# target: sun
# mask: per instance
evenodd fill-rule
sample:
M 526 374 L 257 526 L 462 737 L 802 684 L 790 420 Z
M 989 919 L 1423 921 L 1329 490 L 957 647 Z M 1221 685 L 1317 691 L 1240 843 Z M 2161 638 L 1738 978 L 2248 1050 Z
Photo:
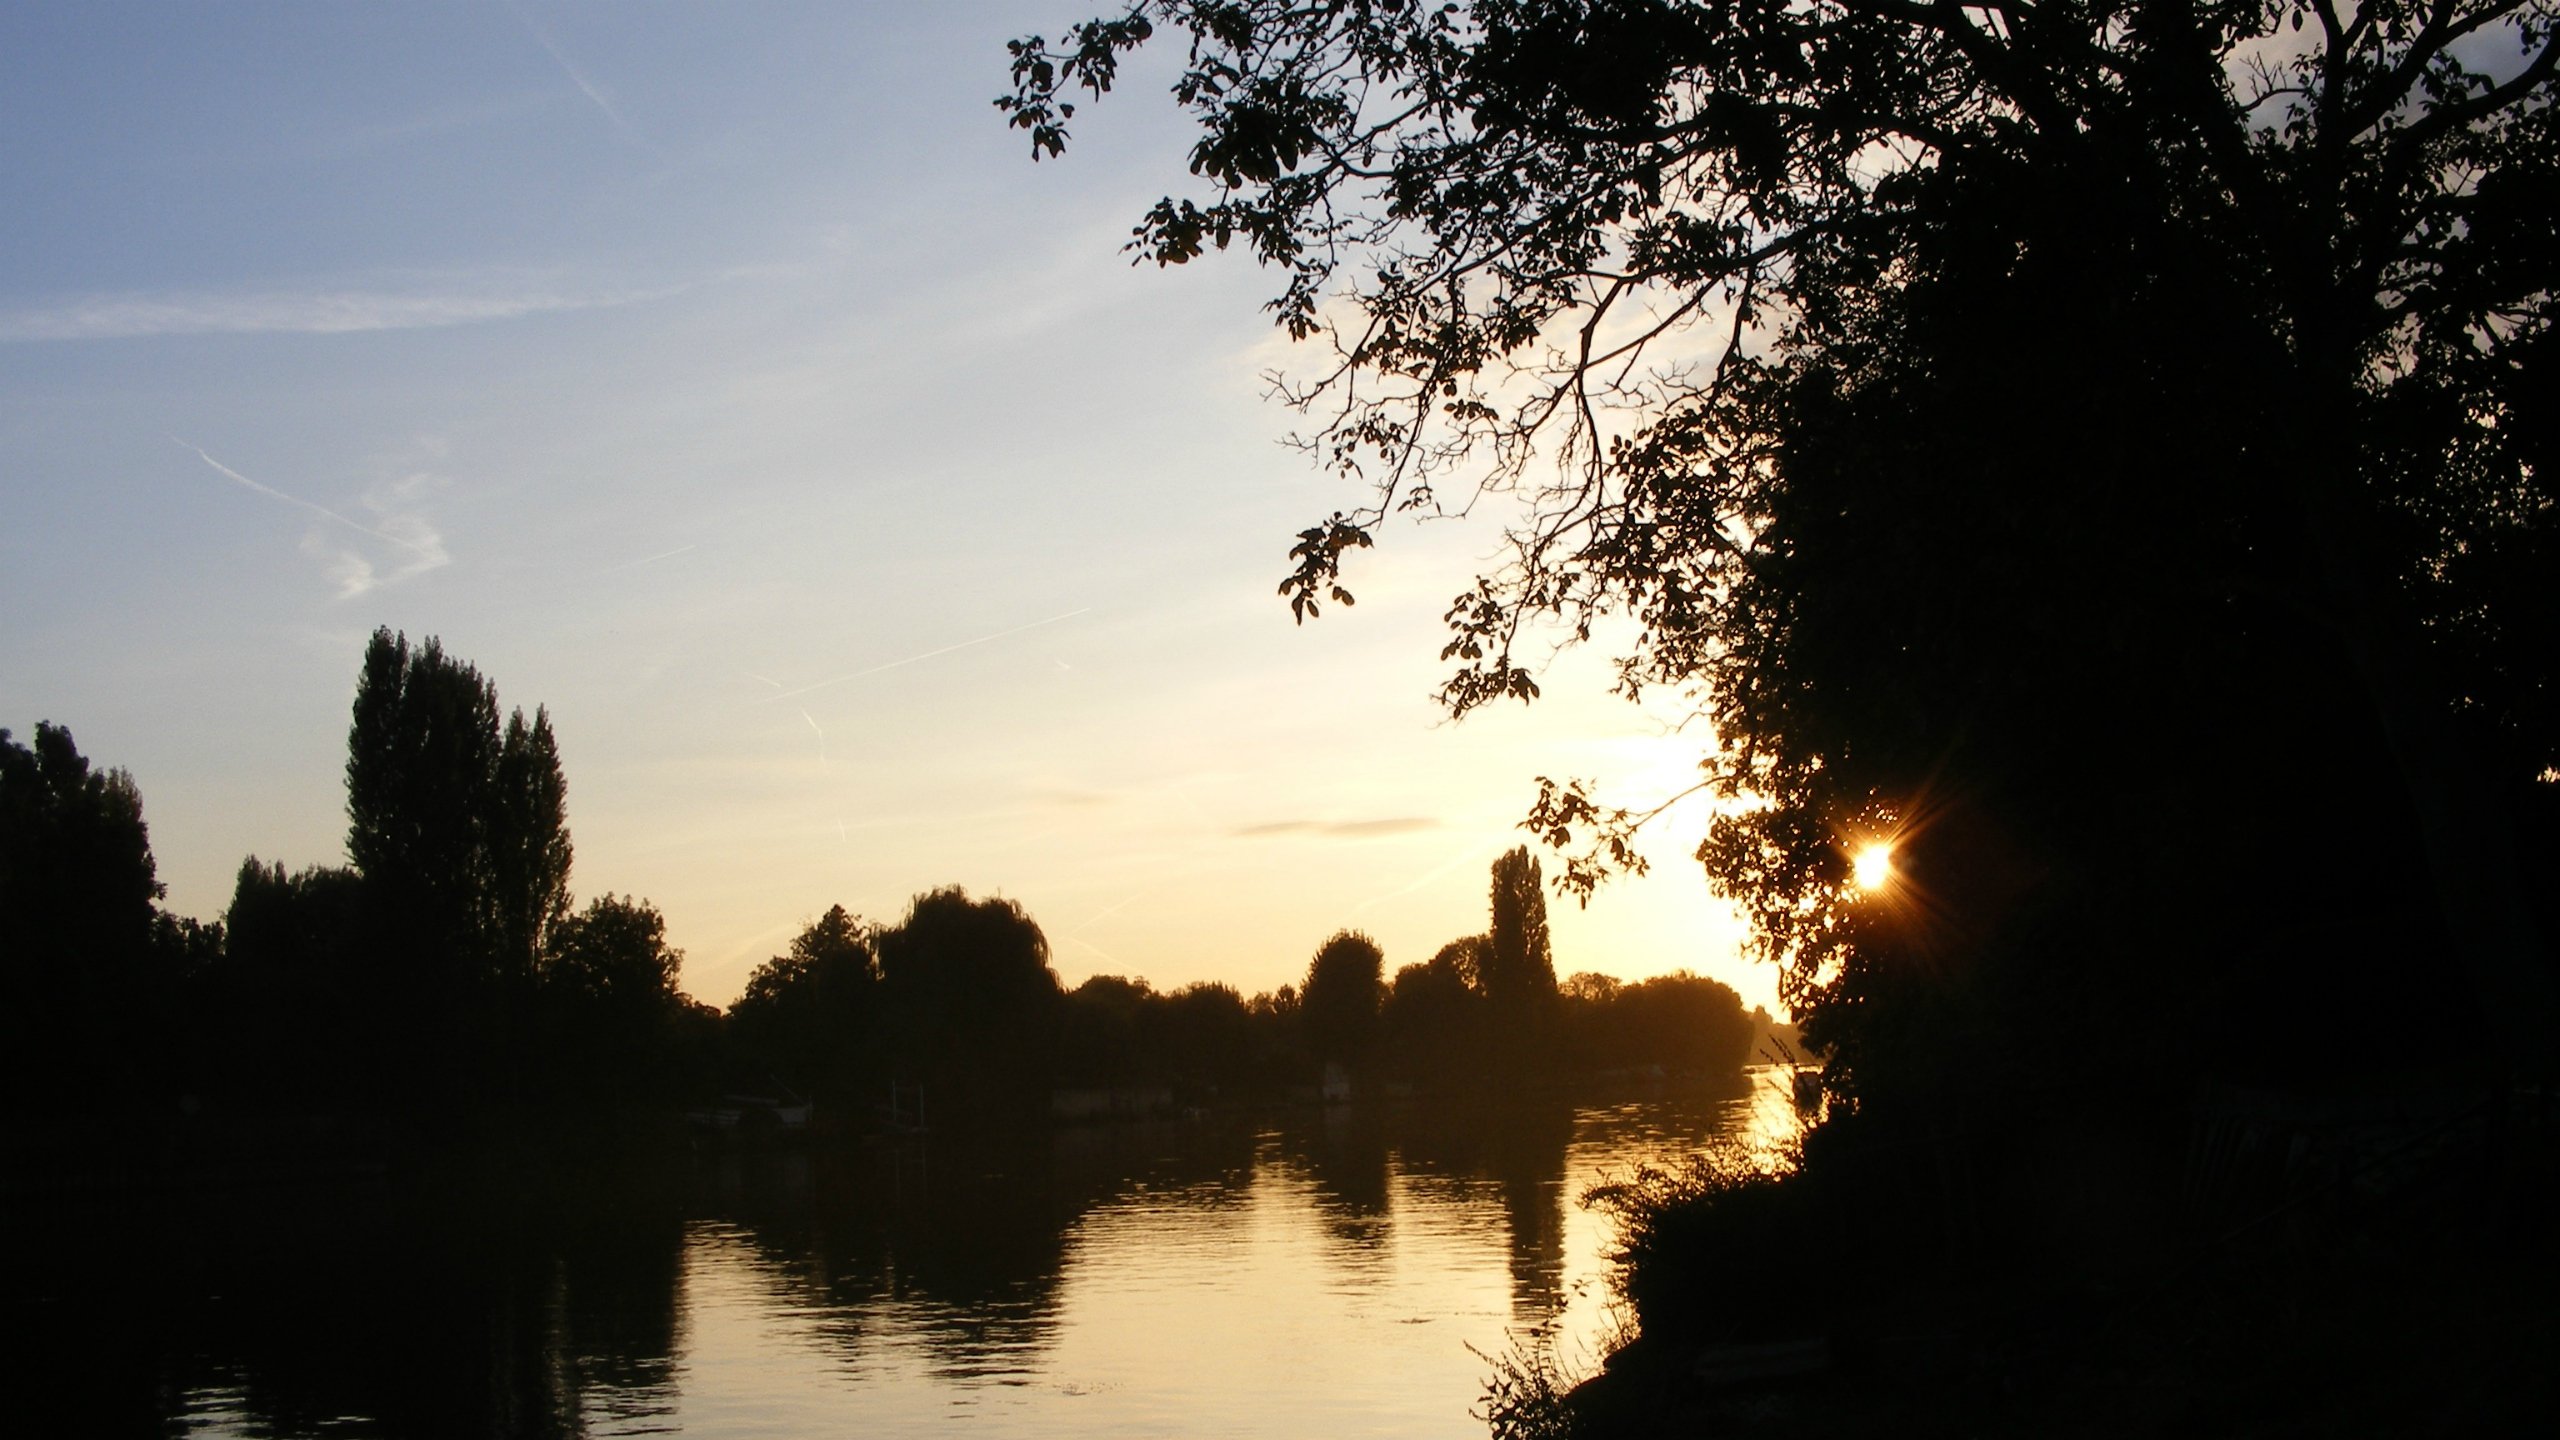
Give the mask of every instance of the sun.
M 1858 850 L 1852 861 L 1853 884 L 1862 891 L 1875 891 L 1887 885 L 1894 879 L 1893 846 L 1890 841 L 1875 841 Z

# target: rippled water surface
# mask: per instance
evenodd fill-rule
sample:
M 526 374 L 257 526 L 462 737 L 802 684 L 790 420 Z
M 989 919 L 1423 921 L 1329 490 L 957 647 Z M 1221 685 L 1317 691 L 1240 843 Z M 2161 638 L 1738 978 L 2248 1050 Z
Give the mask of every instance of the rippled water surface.
M 17 1225 L 8 1296 L 23 1401 L 95 1428 L 196 1435 L 465 1435 L 1467 1436 L 1490 1362 L 1515 1336 L 1552 1340 L 1569 1364 L 1591 1362 L 1610 1327 L 1606 1220 L 1576 1202 L 1595 1181 L 1700 1148 L 1719 1133 L 1767 1137 L 1787 1126 L 1781 1089 L 1764 1076 L 1749 1094 L 1589 1104 L 1392 1104 L 1065 1131 L 1004 1147 L 932 1137 L 771 1156 L 681 1157 L 357 1185 L 266 1186 L 91 1205 Z

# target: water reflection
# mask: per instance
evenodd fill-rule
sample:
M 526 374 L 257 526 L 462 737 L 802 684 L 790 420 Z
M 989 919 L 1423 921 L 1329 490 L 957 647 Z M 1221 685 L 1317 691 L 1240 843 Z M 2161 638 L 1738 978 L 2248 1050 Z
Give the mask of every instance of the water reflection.
M 1071 1130 L 1014 1143 L 930 1138 L 782 1155 L 646 1156 L 532 1176 L 506 1167 L 400 1183 L 250 1191 L 113 1206 L 55 1204 L 11 1213 L 6 1322 L 21 1336 L 12 1393 L 93 1433 L 573 1437 L 682 1429 L 834 1434 L 848 1426 L 990 1434 L 1477 1434 L 1466 1409 L 1507 1332 L 1594 1332 L 1603 1323 L 1605 1227 L 1571 1202 L 1592 1181 L 1753 1124 L 1758 1098 L 1705 1097 L 1607 1106 L 1406 1104 Z

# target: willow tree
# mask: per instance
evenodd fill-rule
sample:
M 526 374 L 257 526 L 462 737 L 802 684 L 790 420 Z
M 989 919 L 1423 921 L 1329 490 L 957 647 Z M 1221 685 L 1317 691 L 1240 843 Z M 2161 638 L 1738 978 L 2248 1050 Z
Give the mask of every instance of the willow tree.
M 1077 94 L 1110 90 L 1128 53 L 1168 30 L 1185 49 L 1173 95 L 1197 123 L 1192 189 L 1145 212 L 1131 250 L 1161 264 L 1240 247 L 1279 276 L 1272 314 L 1315 358 L 1283 392 L 1308 418 L 1300 439 L 1356 499 L 1298 535 L 1281 591 L 1302 620 L 1349 596 L 1349 565 L 1397 513 L 1499 512 L 1510 543 L 1449 605 L 1447 708 L 1531 698 L 1548 645 L 1619 635 L 1618 688 L 1686 697 L 1714 735 L 1698 783 L 1717 811 L 1699 859 L 1748 916 L 1789 1003 L 1837 1048 L 1833 1082 L 1852 1094 L 1922 1032 L 1942 1047 L 2035 1025 L 2132 1059 L 2183 1011 L 2242 1016 L 2220 1036 L 2184 1025 L 2170 1058 L 2233 1038 L 2357 1032 L 2415 986 L 2469 1007 L 2520 1064 L 2548 1062 L 2554 1017 L 2547 922 L 2518 876 L 2560 774 L 2552 474 L 2556 11 L 2549 0 L 1921 4 L 1903 0 L 1153 1 L 1013 47 L 1015 91 L 999 101 L 1041 157 L 1063 152 Z M 1642 860 L 1630 836 L 1648 813 L 1570 781 L 1543 785 L 1530 824 L 1566 852 L 1569 889 Z M 1851 852 L 1889 839 L 1901 879 L 1885 893 L 1851 886 Z

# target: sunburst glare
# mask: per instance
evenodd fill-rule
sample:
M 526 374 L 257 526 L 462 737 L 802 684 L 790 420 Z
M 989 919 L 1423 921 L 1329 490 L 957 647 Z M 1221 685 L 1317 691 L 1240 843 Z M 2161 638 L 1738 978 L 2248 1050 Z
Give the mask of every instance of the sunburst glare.
M 1890 884 L 1896 873 L 1893 861 L 1894 847 L 1890 841 L 1875 841 L 1857 851 L 1852 862 L 1852 877 L 1855 887 L 1862 891 L 1876 891 Z

